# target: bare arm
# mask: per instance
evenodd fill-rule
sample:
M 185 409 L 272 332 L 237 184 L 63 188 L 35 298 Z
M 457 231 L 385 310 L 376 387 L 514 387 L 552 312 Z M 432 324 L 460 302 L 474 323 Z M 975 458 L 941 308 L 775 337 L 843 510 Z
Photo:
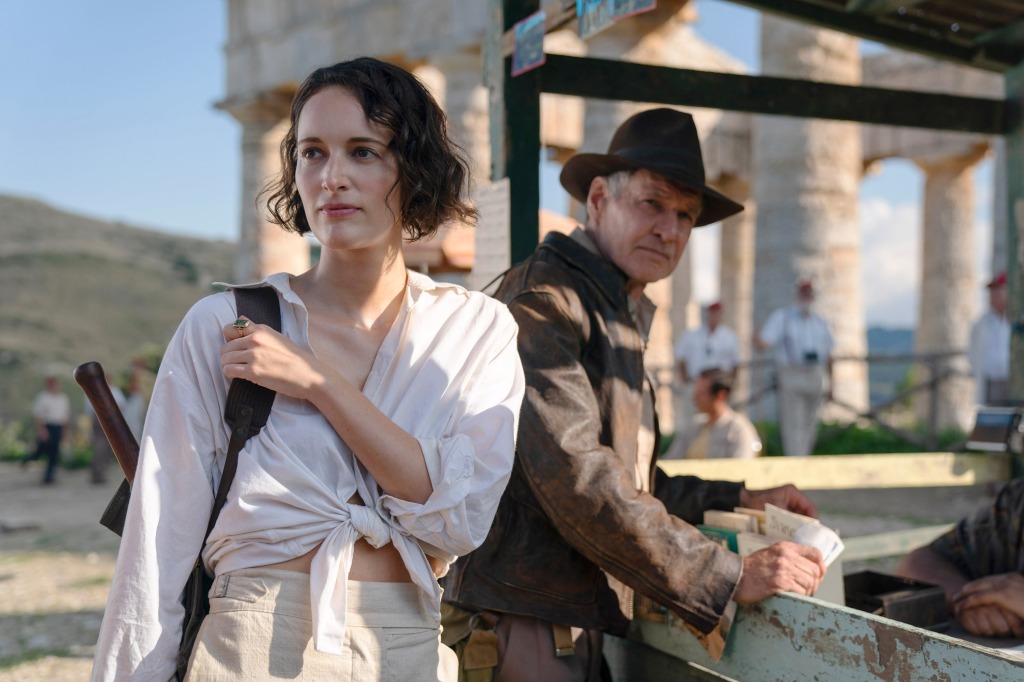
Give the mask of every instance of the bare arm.
M 224 330 L 226 343 L 222 351 L 221 360 L 225 375 L 231 378 L 243 378 L 283 394 L 309 401 L 320 411 L 385 492 L 395 497 L 417 503 L 425 503 L 433 490 L 423 455 L 417 440 L 397 425 L 374 405 L 361 391 L 331 366 L 283 335 L 264 325 L 250 325 L 239 339 L 237 330 L 229 324 Z
M 952 601 L 953 596 L 968 582 L 967 576 L 963 575 L 958 568 L 929 546 L 924 546 L 912 551 L 901 560 L 896 569 L 896 574 L 940 586 L 944 589 L 948 600 Z

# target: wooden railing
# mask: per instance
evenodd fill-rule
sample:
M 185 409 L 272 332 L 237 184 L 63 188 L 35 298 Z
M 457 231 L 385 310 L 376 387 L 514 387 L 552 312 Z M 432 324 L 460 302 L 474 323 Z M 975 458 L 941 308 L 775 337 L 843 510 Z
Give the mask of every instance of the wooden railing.
M 767 457 L 741 461 L 727 459 L 709 460 L 663 460 L 658 465 L 669 475 L 693 475 L 712 480 L 743 480 L 750 489 L 766 488 L 791 483 L 804 490 L 834 490 L 875 488 L 952 487 L 1004 482 L 1012 477 L 1013 459 L 1009 454 L 937 453 L 817 456 L 809 457 Z M 899 555 L 928 542 L 949 528 L 949 523 L 867 536 L 844 538 L 844 560 L 859 560 Z
M 830 403 L 841 408 L 842 421 L 851 425 L 867 421 L 924 452 L 937 449 L 939 436 L 943 425 L 939 423 L 938 394 L 947 382 L 971 377 L 965 370 L 964 351 L 950 351 L 918 354 L 879 354 L 860 356 L 847 355 L 834 357 L 834 363 L 860 363 L 869 367 L 886 364 L 921 368 L 920 378 L 911 384 L 901 386 L 890 395 L 883 397 L 875 396 L 869 408 L 862 410 L 833 396 Z M 746 414 L 755 422 L 762 421 L 765 401 L 773 401 L 778 388 L 772 359 L 766 355 L 740 363 L 738 369 L 741 377 L 746 377 L 742 391 L 735 391 L 731 402 L 733 409 Z M 903 410 L 909 400 L 922 400 L 927 409 L 920 415 L 921 431 L 910 431 L 896 425 L 891 417 L 894 410 Z M 676 393 L 681 390 L 673 366 L 650 366 L 648 369 L 657 389 Z
M 1024 654 L 985 646 L 839 605 L 786 593 L 753 605 L 740 607 L 723 656 L 716 662 L 671 612 L 662 614 L 661 621 L 637 618 L 627 639 L 605 637 L 605 654 L 617 682 L 738 679 L 742 682 L 839 680 L 846 682 L 889 680 L 1024 680 Z M 926 487 L 941 489 L 1008 481 L 1015 470 L 1015 457 L 1008 454 L 925 453 L 917 454 L 819 456 L 800 458 L 769 457 L 752 460 L 670 460 L 659 464 L 668 474 L 689 474 L 711 479 L 742 480 L 752 489 L 792 483 L 805 490 Z M 845 561 L 898 555 L 926 543 L 950 527 L 947 524 L 845 539 Z

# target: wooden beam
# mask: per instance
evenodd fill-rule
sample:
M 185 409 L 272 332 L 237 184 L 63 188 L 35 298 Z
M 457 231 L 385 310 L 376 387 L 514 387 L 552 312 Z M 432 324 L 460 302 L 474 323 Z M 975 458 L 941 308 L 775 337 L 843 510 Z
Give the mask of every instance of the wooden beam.
M 1007 225 L 1005 265 L 1008 275 L 1007 317 L 1011 327 L 1010 358 L 1010 397 L 1015 400 L 1024 400 L 1024 302 L 1021 297 L 1024 293 L 1024 64 L 1007 72 L 1005 76 L 1005 89 L 1010 105 L 1009 131 L 1006 136 L 1005 170 L 1007 183 L 1006 199 Z
M 1011 478 L 1011 457 L 1001 453 L 921 453 L 917 454 L 842 455 L 802 457 L 762 457 L 751 460 L 716 459 L 708 460 L 661 460 L 658 464 L 668 475 L 693 475 L 712 480 L 743 480 L 750 489 L 760 489 L 791 483 L 804 490 L 828 490 L 911 487 L 941 487 L 964 486 L 1006 481 Z
M 904 555 L 913 549 L 925 545 L 954 527 L 954 523 L 938 525 L 862 536 L 846 537 L 842 538 L 845 548 L 841 555 L 844 562 Z
M 1019 45 L 1024 44 L 1024 21 L 1019 21 L 1014 23 L 1008 24 L 1000 28 L 982 33 L 975 37 L 974 43 L 979 46 L 983 46 L 991 44 L 996 44 Z
M 576 20 L 575 0 L 546 0 L 541 7 L 546 12 L 545 23 L 545 33 L 549 33 L 567 26 Z M 515 41 L 514 31 L 510 28 L 501 37 L 501 47 L 503 56 L 510 56 L 514 53 Z
M 845 33 L 936 58 L 997 72 L 1003 72 L 1024 60 L 1024 52 L 1019 45 L 1000 45 L 978 46 L 967 44 L 952 31 L 946 31 L 936 38 L 923 31 L 915 32 L 906 27 L 881 22 L 870 16 L 848 14 L 841 8 L 824 3 L 788 0 L 729 0 L 732 2 L 794 20 Z
M 1003 100 L 834 84 L 775 77 L 737 75 L 639 64 L 623 61 L 550 54 L 542 68 L 543 92 L 591 98 L 701 107 L 763 114 L 815 118 L 988 134 L 1003 134 L 1007 128 L 1006 104 Z
M 541 142 L 540 137 L 540 95 L 541 69 L 533 69 L 515 77 L 511 76 L 511 58 L 505 58 L 503 73 L 504 134 L 503 141 L 505 152 L 505 174 L 510 180 L 510 236 L 511 260 L 513 264 L 522 261 L 532 253 L 539 241 L 540 171 Z M 539 7 L 539 0 L 504 0 L 503 29 L 507 32 L 518 21 L 536 12 Z
M 636 619 L 630 632 L 631 645 L 646 646 L 726 677 L 740 681 L 783 680 L 790 682 L 809 682 L 823 680 L 842 680 L 846 682 L 876 682 L 883 680 L 968 680 L 989 682 L 1024 679 L 1024 660 L 1013 653 L 976 644 L 853 609 L 787 593 L 747 606 L 741 606 L 722 658 L 717 663 L 671 612 L 664 623 Z M 619 682 L 635 682 L 651 679 L 633 671 L 629 665 L 621 665 L 622 645 L 612 637 L 605 637 L 605 652 Z
M 888 14 L 898 11 L 901 8 L 908 8 L 921 3 L 926 0 L 847 0 L 845 9 L 847 13 L 856 14 L 861 14 L 874 16 Z

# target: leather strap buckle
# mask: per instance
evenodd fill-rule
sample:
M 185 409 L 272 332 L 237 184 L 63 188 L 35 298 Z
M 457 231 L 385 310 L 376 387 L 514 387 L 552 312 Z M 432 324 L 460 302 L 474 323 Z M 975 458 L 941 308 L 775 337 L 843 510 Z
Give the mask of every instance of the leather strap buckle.
M 575 653 L 575 643 L 573 639 L 570 626 L 552 623 L 552 632 L 556 657 L 562 657 L 573 656 Z

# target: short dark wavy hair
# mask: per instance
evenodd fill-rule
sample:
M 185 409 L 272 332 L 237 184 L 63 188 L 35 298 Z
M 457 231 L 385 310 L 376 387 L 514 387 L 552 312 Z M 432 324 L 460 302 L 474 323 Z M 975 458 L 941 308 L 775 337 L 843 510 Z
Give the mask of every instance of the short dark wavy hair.
M 289 129 L 281 144 L 281 172 L 259 194 L 266 199 L 271 221 L 290 231 L 305 234 L 311 230 L 295 181 L 297 158 L 297 125 L 302 109 L 311 97 L 326 87 L 339 86 L 349 90 L 360 102 L 367 119 L 389 130 L 394 135 L 389 147 L 397 159 L 398 177 L 391 191 L 398 187 L 401 198 L 400 217 L 405 235 L 409 241 L 431 236 L 445 223 L 457 220 L 474 224 L 477 210 L 462 197 L 469 185 L 470 170 L 460 147 L 448 138 L 446 116 L 432 96 L 415 76 L 400 67 L 369 57 L 361 57 L 314 70 L 302 83 L 292 99 Z

